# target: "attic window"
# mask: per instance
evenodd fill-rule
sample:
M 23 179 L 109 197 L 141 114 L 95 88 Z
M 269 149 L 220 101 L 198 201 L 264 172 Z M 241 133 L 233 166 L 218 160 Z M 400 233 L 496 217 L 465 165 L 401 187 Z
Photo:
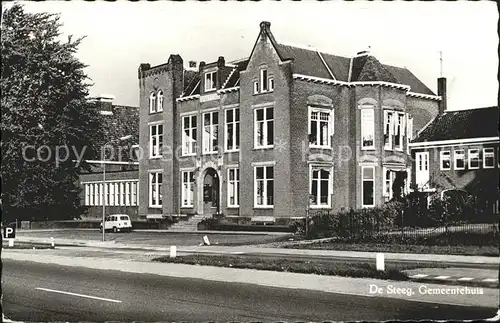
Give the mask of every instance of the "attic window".
M 216 71 L 211 72 L 205 73 L 205 91 L 209 91 L 217 89 L 216 88 Z

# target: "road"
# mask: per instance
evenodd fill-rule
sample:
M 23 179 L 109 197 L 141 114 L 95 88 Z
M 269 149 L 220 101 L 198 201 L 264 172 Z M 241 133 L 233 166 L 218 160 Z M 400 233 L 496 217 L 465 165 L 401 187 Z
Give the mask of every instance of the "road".
M 420 319 L 475 319 L 491 317 L 497 309 L 444 305 L 378 297 L 359 296 L 303 290 L 293 290 L 245 284 L 208 281 L 204 280 L 91 269 L 79 267 L 65 267 L 56 265 L 3 259 L 2 289 L 4 294 L 3 299 L 3 309 L 6 316 L 12 320 L 27 321 L 206 321 L 228 321 L 232 320 L 247 321 L 283 321 L 364 320 L 374 321 L 395 319 L 399 320 Z

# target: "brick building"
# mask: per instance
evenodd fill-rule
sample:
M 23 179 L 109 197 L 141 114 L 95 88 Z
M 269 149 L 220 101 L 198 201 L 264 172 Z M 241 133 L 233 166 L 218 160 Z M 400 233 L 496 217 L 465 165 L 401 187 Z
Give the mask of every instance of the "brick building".
M 410 145 L 412 156 L 414 160 L 414 169 L 412 181 L 416 184 L 419 190 L 431 193 L 444 194 L 448 191 L 462 190 L 481 199 L 482 206 L 487 213 L 498 214 L 499 192 L 499 166 L 500 162 L 498 125 L 499 115 L 499 108 L 497 106 L 484 108 L 454 111 L 446 111 L 438 116 L 422 130 Z
M 139 130 L 139 111 L 138 107 L 114 105 L 112 96 L 100 96 L 91 99 L 102 118 L 102 123 L 106 130 L 100 146 L 104 147 L 109 145 L 109 149 L 105 149 L 106 180 L 103 184 L 102 156 L 95 156 L 95 160 L 87 160 L 90 166 L 90 171 L 83 171 L 79 176 L 79 182 L 81 190 L 80 204 L 87 207 L 87 213 L 81 216 L 86 219 L 102 219 L 103 192 L 106 192 L 106 214 L 127 214 L 134 220 L 138 220 L 138 165 L 137 158 L 133 155 L 135 146 L 138 142 Z M 121 143 L 118 138 L 131 135 L 127 141 Z M 105 191 L 103 185 L 107 186 Z
M 139 161 L 139 216 L 149 218 L 176 215 L 221 213 L 229 217 L 246 217 L 272 220 L 304 216 L 306 208 L 338 210 L 379 205 L 390 198 L 393 182 L 398 179 L 406 181 L 411 165 L 408 143 L 444 106 L 445 79 L 439 79 L 438 97 L 407 69 L 383 64 L 367 51 L 348 58 L 278 43 L 271 32 L 269 22 L 262 22 L 257 38 L 248 58 L 227 62 L 223 56 L 210 63 L 200 62 L 196 71 L 185 71 L 180 55 L 171 55 L 165 64 L 153 67 L 148 64 L 141 64 L 138 73 L 140 89 L 140 133 L 139 144 L 145 156 Z

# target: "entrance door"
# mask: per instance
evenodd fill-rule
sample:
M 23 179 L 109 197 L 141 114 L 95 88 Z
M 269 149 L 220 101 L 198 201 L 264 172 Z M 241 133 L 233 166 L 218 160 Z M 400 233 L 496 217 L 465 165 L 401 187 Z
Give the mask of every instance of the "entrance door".
M 203 202 L 204 200 L 203 209 L 203 214 L 216 214 L 219 209 L 219 178 L 216 171 L 212 168 L 209 168 L 206 173 L 203 183 Z

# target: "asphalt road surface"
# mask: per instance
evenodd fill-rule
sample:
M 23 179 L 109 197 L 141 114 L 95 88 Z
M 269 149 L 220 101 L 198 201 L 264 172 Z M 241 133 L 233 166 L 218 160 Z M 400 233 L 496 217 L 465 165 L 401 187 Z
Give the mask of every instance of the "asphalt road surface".
M 283 321 L 362 320 L 376 321 L 396 319 L 400 320 L 419 319 L 479 319 L 493 316 L 497 309 L 443 305 L 374 297 L 345 295 L 312 291 L 275 288 L 254 285 L 216 282 L 197 279 L 178 278 L 155 275 L 106 271 L 76 267 L 69 267 L 3 259 L 2 289 L 3 293 L 3 312 L 9 319 L 23 321 L 203 321 L 228 321 L 232 320 L 247 321 Z

